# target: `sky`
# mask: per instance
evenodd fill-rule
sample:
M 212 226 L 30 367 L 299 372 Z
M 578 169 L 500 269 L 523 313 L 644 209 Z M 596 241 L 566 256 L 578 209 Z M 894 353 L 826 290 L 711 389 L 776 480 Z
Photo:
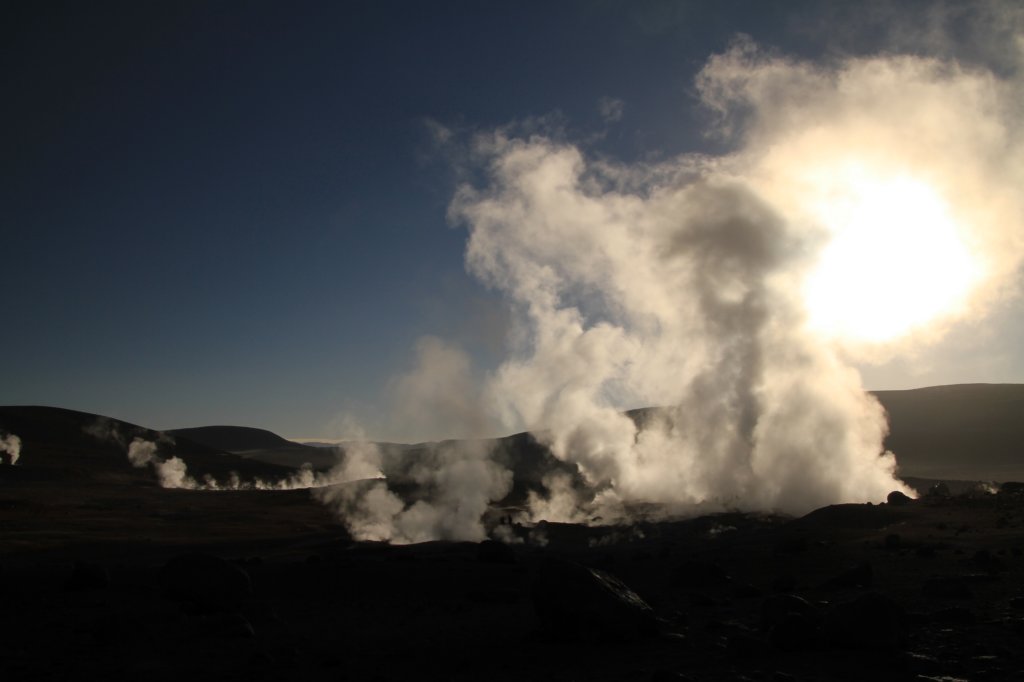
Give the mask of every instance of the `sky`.
M 509 290 L 466 263 L 473 216 L 452 208 L 460 187 L 481 182 L 466 141 L 495 130 L 544 131 L 585 151 L 589 158 L 640 167 L 685 155 L 731 153 L 736 141 L 712 134 L 716 112 L 697 82 L 711 59 L 746 39 L 768 53 L 815 64 L 880 53 L 935 56 L 1012 79 L 1016 66 L 1000 41 L 1013 38 L 1012 3 L 632 2 L 385 2 L 180 2 L 12 3 L 2 24 L 2 247 L 0 404 L 46 404 L 97 413 L 160 429 L 217 424 L 257 425 L 288 437 L 330 439 L 350 435 L 355 422 L 373 438 L 411 440 L 438 434 L 402 423 L 422 359 L 468 361 L 480 377 L 502 365 L 513 329 Z M 1013 293 L 1020 278 L 1011 272 L 983 315 L 954 322 L 912 347 L 851 360 L 868 389 L 896 389 L 949 383 L 1024 382 L 1024 305 Z M 462 349 L 464 355 L 448 356 L 436 338 Z

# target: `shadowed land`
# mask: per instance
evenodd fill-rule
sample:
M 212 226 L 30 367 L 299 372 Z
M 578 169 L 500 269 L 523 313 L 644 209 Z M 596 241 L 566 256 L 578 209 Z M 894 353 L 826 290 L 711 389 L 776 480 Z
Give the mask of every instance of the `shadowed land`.
M 160 488 L 149 469 L 131 467 L 122 441 L 138 437 L 160 442 L 165 456 L 181 457 L 195 475 L 274 477 L 292 472 L 253 453 L 300 452 L 286 441 L 236 439 L 252 430 L 219 429 L 215 448 L 198 429 L 176 432 L 173 444 L 156 432 L 113 420 L 122 442 L 103 441 L 82 431 L 98 422 L 94 415 L 44 408 L 0 408 L 0 428 L 24 439 L 18 466 L 0 465 L 0 658 L 6 679 L 62 679 L 94 673 L 117 679 L 368 679 L 815 680 L 1019 679 L 1024 669 L 1019 643 L 1024 627 L 1024 500 L 1015 493 L 988 494 L 965 483 L 912 502 L 896 499 L 885 505 L 832 505 L 796 519 L 768 514 L 725 513 L 681 520 L 594 527 L 549 523 L 509 528 L 518 544 L 439 542 L 402 546 L 352 542 L 336 518 L 305 491 L 209 491 Z M 1020 443 L 1022 386 L 964 386 L 879 394 L 893 418 L 891 446 L 897 449 L 902 471 L 924 493 L 930 473 L 949 471 L 968 481 L 990 480 L 993 472 L 1014 471 L 1013 449 Z M 524 479 L 519 495 L 549 456 L 531 437 L 520 435 L 502 439 L 502 455 Z M 417 445 L 401 451 L 415 457 Z

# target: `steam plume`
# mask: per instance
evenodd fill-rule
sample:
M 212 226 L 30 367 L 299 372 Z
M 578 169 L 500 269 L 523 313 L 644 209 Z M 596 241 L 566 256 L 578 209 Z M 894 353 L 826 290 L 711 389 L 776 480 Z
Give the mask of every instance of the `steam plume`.
M 385 456 L 377 445 L 360 440 L 346 444 L 345 470 L 349 480 L 368 478 L 371 473 L 379 480 L 355 486 L 322 487 L 313 492 L 316 497 L 335 510 L 354 538 L 361 540 L 386 541 L 401 544 L 437 539 L 479 541 L 487 536 L 481 519 L 490 503 L 502 499 L 511 487 L 511 472 L 490 458 L 490 442 L 481 440 L 449 441 L 420 444 L 412 453 L 404 451 Z M 398 383 L 411 388 L 437 386 L 431 367 L 444 375 L 464 366 L 455 349 L 444 349 L 431 341 L 421 345 L 420 359 L 447 358 L 450 362 L 421 363 Z M 462 399 L 420 404 L 427 414 L 436 414 L 441 421 L 468 417 L 473 422 L 470 409 Z M 411 490 L 408 500 L 402 498 L 392 489 L 398 486 Z
M 986 73 L 967 71 L 952 63 L 914 57 L 850 59 L 828 68 L 765 55 L 742 39 L 729 52 L 712 58 L 697 80 L 705 102 L 719 116 L 719 132 L 739 140 L 739 151 L 716 159 L 690 154 L 662 164 L 624 166 L 588 158 L 582 150 L 551 135 L 516 136 L 505 130 L 478 137 L 473 148 L 489 179 L 483 187 L 461 186 L 451 206 L 451 217 L 470 228 L 467 265 L 475 275 L 510 298 L 517 314 L 512 357 L 497 370 L 488 388 L 508 429 L 529 428 L 561 459 L 577 464 L 592 485 L 606 485 L 622 501 L 717 504 L 798 512 L 833 502 L 877 500 L 903 485 L 894 479 L 895 459 L 881 449 L 887 426 L 881 406 L 866 393 L 846 358 L 857 349 L 816 334 L 808 325 L 804 285 L 828 234 L 808 216 L 808 205 L 827 199 L 846 162 L 923 178 L 942 193 L 985 269 L 963 306 L 950 310 L 951 315 L 977 315 L 1010 284 L 1022 257 L 1020 131 L 1010 114 L 1019 109 L 1016 89 Z M 899 272 L 877 273 L 868 260 L 848 286 L 870 292 L 869 279 L 901 277 Z M 620 410 L 632 405 L 667 405 L 640 425 Z M 565 486 L 553 485 L 544 513 L 565 505 Z M 918 338 L 942 332 L 937 326 L 918 331 Z
M 690 153 L 658 164 L 618 164 L 589 155 L 556 131 L 503 129 L 473 138 L 471 176 L 485 181 L 458 187 L 449 216 L 470 231 L 465 261 L 470 272 L 509 299 L 513 313 L 509 358 L 484 381 L 471 386 L 468 359 L 436 339 L 420 343 L 420 366 L 396 384 L 407 392 L 406 411 L 420 420 L 530 431 L 559 458 L 576 466 L 590 487 L 582 492 L 569 475 L 551 472 L 529 496 L 531 520 L 620 519 L 635 502 L 804 512 L 827 503 L 881 501 L 893 488 L 909 492 L 895 477 L 896 459 L 881 447 L 888 428 L 882 407 L 864 389 L 851 360 L 883 359 L 933 341 L 960 319 L 980 319 L 992 303 L 1012 292 L 1024 249 L 1021 80 L 946 60 L 915 56 L 845 58 L 822 65 L 765 54 L 748 39 L 739 39 L 727 52 L 711 57 L 697 79 L 698 93 L 717 122 L 709 132 L 734 143 L 735 151 L 715 157 Z M 825 210 L 843 211 L 855 180 L 881 187 L 883 220 L 914 223 L 917 248 L 887 259 L 896 235 L 887 234 L 859 256 L 833 305 L 854 291 L 869 312 L 910 282 L 920 292 L 953 273 L 913 267 L 941 237 L 963 245 L 972 269 L 965 270 L 963 289 L 882 343 L 871 344 L 814 326 L 807 290 L 826 246 L 834 239 Z M 395 494 L 390 462 L 381 463 L 387 478 L 368 487 L 321 491 L 321 499 L 336 506 L 357 538 L 407 542 L 440 537 L 475 539 L 483 531 L 477 513 L 508 490 L 508 473 L 486 449 L 454 454 L 435 444 L 419 452 L 413 480 L 430 492 L 409 507 Z M 930 210 L 914 214 L 910 193 L 927 186 Z M 474 486 L 482 486 L 468 505 L 452 504 Z M 662 408 L 627 416 L 624 408 L 654 405 Z M 932 224 L 939 210 L 949 223 Z
M 20 456 L 21 448 L 21 439 L 16 435 L 12 434 L 0 435 L 0 452 L 7 452 L 9 459 L 9 464 L 13 466 L 16 464 Z M 0 463 L 2 463 L 2 458 L 0 458 Z

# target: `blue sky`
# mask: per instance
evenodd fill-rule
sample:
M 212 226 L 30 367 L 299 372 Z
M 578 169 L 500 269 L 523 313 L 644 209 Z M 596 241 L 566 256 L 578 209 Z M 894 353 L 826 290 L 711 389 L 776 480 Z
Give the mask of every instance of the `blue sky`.
M 693 96 L 693 75 L 740 32 L 783 53 L 817 57 L 835 49 L 873 49 L 828 24 L 835 16 L 808 2 L 562 2 L 180 2 L 16 3 L 4 23 L 2 239 L 3 261 L 0 403 L 54 405 L 104 414 L 160 429 L 226 422 L 264 427 L 290 437 L 331 437 L 342 414 L 374 424 L 394 377 L 410 366 L 417 338 L 432 334 L 456 340 L 486 368 L 501 356 L 502 302 L 464 272 L 465 231 L 445 218 L 455 185 L 452 164 L 430 133 L 435 123 L 465 134 L 532 117 L 554 117 L 591 151 L 626 161 L 662 158 L 686 151 L 716 149 L 702 134 L 707 116 Z M 924 362 L 899 361 L 863 370 L 869 388 L 886 388 L 963 381 L 1021 381 L 1019 314 L 1010 306 L 997 315 L 998 332 L 959 331 Z M 605 120 L 599 104 L 610 98 L 622 103 L 621 120 Z

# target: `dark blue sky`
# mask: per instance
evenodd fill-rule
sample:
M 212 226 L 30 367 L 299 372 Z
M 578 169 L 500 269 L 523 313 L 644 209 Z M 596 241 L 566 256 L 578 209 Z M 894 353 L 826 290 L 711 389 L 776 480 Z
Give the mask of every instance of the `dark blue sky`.
M 332 421 L 345 411 L 365 417 L 379 407 L 389 378 L 408 366 L 416 339 L 426 333 L 455 338 L 487 362 L 498 302 L 463 273 L 464 231 L 446 224 L 445 213 L 455 184 L 450 164 L 432 143 L 429 121 L 466 132 L 531 117 L 556 114 L 596 151 L 630 160 L 707 147 L 691 87 L 695 72 L 739 31 L 787 52 L 816 53 L 828 47 L 828 38 L 807 31 L 801 13 L 814 3 L 773 2 L 135 2 L 15 3 L 3 12 L 2 225 L 3 266 L 0 404 L 50 404 L 101 413 L 160 428 L 228 422 L 267 427 L 289 436 L 330 436 Z M 602 96 L 623 100 L 625 116 L 617 123 L 604 123 L 597 108 Z

